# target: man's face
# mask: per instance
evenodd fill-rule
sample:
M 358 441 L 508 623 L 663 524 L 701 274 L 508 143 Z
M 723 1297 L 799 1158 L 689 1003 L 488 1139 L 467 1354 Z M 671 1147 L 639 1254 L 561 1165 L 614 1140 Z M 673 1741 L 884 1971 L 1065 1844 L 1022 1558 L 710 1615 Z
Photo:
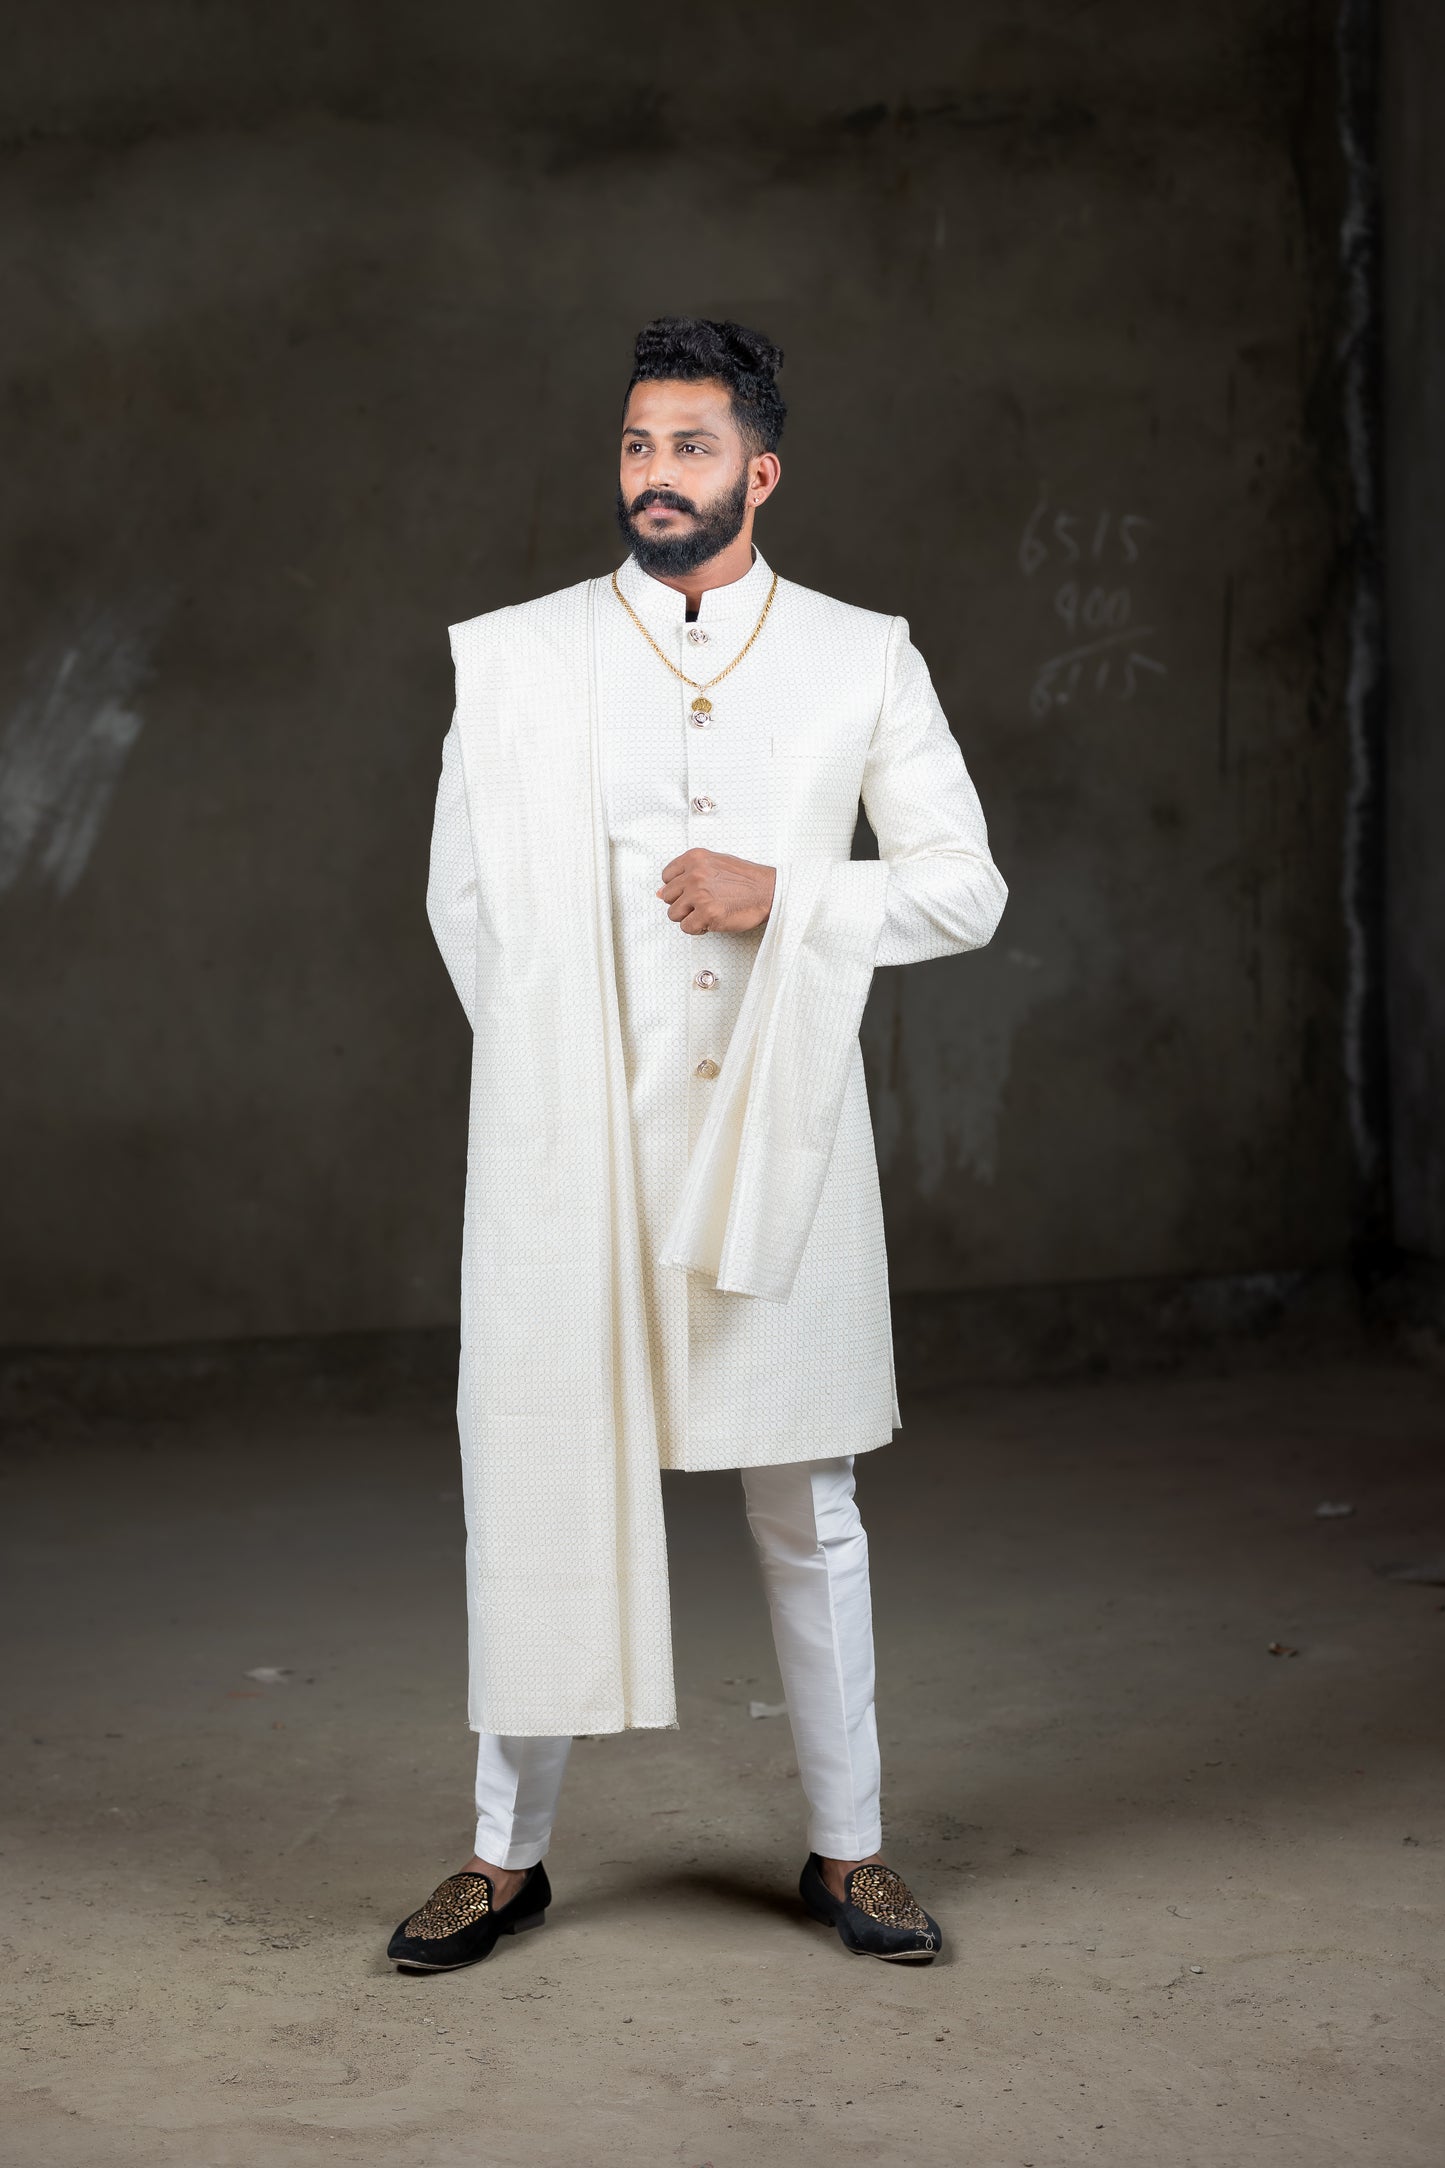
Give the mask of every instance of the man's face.
M 621 439 L 618 519 L 642 569 L 678 577 L 709 561 L 736 538 L 749 514 L 754 465 L 733 415 L 728 389 L 719 381 L 661 381 L 637 384 L 630 395 Z

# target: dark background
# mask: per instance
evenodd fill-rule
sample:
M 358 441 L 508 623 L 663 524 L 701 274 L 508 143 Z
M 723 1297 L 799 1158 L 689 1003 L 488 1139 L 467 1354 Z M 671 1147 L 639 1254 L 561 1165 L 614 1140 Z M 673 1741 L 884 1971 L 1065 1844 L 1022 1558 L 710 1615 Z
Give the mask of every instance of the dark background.
M 1012 902 L 989 951 L 877 977 L 864 1033 L 904 1350 L 914 1310 L 963 1363 L 1036 1367 L 1352 1305 L 1362 1263 L 1443 1255 L 1440 730 L 1426 743 L 1438 647 L 1442 182 L 1426 83 L 1445 89 L 1445 29 L 1423 4 L 1387 8 L 1412 41 L 1381 147 L 1391 240 L 1381 251 L 1370 30 L 1362 11 L 1301 4 L 742 7 L 630 17 L 575 4 L 510 16 L 451 3 L 253 8 L 160 1 L 31 10 L 11 25 L 0 97 L 4 287 L 0 862 L 5 1057 L 0 1070 L 0 1339 L 12 1348 L 97 1348 L 448 1329 L 455 1313 L 464 1148 L 465 1028 L 424 919 L 425 844 L 451 689 L 447 623 L 614 564 L 614 433 L 635 328 L 663 310 L 737 315 L 785 346 L 785 479 L 759 538 L 790 577 L 910 620 L 979 785 Z M 1381 561 L 1389 525 L 1391 698 L 1384 703 Z

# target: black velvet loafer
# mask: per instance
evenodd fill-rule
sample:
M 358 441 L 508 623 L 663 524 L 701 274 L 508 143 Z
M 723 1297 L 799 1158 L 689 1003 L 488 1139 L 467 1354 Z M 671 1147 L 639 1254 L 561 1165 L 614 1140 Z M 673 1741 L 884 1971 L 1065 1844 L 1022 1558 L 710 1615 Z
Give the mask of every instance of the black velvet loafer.
M 544 1865 L 539 1861 L 528 1873 L 519 1890 L 507 1904 L 497 1908 L 491 1878 L 479 1870 L 464 1870 L 442 1881 L 428 1899 L 396 1928 L 388 1944 L 387 1955 L 401 1971 L 429 1973 L 461 1968 L 487 1958 L 503 1934 L 515 1934 L 543 1924 L 552 1896 Z
M 852 1954 L 868 1955 L 891 1961 L 930 1963 L 943 1946 L 938 1923 L 922 1909 L 898 1873 L 882 1864 L 866 1863 L 850 1870 L 845 1880 L 845 1897 L 839 1901 L 824 1882 L 819 1855 L 810 1853 L 800 1879 L 800 1895 L 811 1918 L 835 1928 L 845 1948 Z

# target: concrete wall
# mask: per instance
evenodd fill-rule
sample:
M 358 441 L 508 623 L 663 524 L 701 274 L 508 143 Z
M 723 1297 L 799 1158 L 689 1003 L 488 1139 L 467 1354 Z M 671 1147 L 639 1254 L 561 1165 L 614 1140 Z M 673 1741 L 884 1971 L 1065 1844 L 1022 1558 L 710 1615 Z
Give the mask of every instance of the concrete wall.
M 447 622 L 615 563 L 611 507 L 616 407 L 636 324 L 663 309 L 737 314 L 781 340 L 793 413 L 763 547 L 793 577 L 910 619 L 978 780 L 1014 899 L 992 950 L 878 978 L 864 1032 L 899 1291 L 1330 1267 L 1346 1253 L 1353 1207 L 1341 1054 L 1344 607 L 1332 351 L 1339 200 L 1330 9 L 1279 0 L 877 6 L 770 5 L 621 17 L 576 1 L 507 15 L 449 1 L 276 9 L 100 2 L 35 10 L 12 26 L 0 91 L 0 249 L 11 316 L 3 360 L 0 945 L 6 1055 L 0 1071 L 0 1340 L 118 1342 L 429 1325 L 453 1315 L 463 1160 L 465 1031 L 423 917 L 424 851 L 450 692 Z
M 1384 13 L 1383 155 L 1387 445 L 1386 508 L 1391 681 L 1388 763 L 1388 924 L 1394 1199 L 1397 1239 L 1405 1251 L 1445 1264 L 1445 862 L 1440 843 L 1445 814 L 1445 258 L 1445 152 L 1440 119 L 1445 107 L 1445 16 L 1427 0 L 1389 0 Z

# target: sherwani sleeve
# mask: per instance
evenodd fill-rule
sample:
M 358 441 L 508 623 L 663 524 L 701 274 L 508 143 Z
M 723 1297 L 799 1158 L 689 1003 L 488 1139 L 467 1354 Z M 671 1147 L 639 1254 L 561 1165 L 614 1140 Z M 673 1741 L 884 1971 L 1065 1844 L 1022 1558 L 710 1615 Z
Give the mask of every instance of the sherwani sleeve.
M 427 911 L 434 936 L 470 1023 L 475 1029 L 477 949 L 477 882 L 471 830 L 466 799 L 459 731 L 455 719 L 443 743 L 441 774 L 436 799 L 429 863 Z
M 888 871 L 882 923 L 874 966 L 912 963 L 983 946 L 990 940 L 1002 914 L 1008 890 L 991 856 L 979 798 L 922 657 L 910 640 L 906 619 L 894 618 L 888 644 L 883 701 L 863 772 L 862 802 Z

